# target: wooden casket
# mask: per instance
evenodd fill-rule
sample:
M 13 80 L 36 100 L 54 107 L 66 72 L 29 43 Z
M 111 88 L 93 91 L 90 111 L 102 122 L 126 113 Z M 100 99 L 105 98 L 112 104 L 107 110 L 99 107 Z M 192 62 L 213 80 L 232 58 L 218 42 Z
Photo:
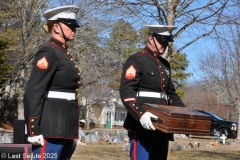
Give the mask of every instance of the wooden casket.
M 151 104 L 147 103 L 142 106 L 148 111 L 156 115 L 163 122 L 161 123 L 158 121 L 153 121 L 153 124 L 155 128 L 156 129 L 166 133 L 182 134 L 201 135 L 210 135 L 210 131 L 211 121 L 212 120 L 211 116 L 201 113 L 189 108 L 183 107 L 171 106 L 163 105 Z

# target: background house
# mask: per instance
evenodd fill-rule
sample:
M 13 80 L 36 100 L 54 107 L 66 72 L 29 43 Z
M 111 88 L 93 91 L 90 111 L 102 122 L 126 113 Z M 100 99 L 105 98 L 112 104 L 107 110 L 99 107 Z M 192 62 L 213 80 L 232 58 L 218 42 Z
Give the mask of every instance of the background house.
M 109 97 L 106 97 L 100 100 L 93 101 L 88 99 L 86 102 L 89 101 L 91 102 L 85 103 L 84 104 L 82 108 L 81 118 L 86 120 L 87 126 L 90 128 L 123 128 L 123 123 L 126 117 L 127 113 L 127 111 L 123 105 L 119 97 L 120 97 L 118 92 L 116 92 L 112 91 Z

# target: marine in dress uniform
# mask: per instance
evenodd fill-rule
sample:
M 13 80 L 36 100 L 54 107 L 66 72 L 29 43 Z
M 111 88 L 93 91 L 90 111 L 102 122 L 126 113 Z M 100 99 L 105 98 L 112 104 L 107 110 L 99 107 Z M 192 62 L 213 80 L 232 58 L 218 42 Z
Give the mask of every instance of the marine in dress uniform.
M 142 103 L 148 103 L 166 105 L 171 105 L 184 107 L 184 105 L 179 97 L 175 92 L 175 88 L 171 80 L 171 71 L 169 62 L 160 56 L 166 49 L 168 45 L 168 42 L 173 42 L 173 38 L 170 32 L 177 27 L 173 26 L 152 25 L 148 25 L 149 29 L 148 41 L 146 47 L 139 52 L 130 56 L 124 64 L 120 88 L 120 96 L 123 103 L 128 112 L 123 126 L 128 130 L 128 134 L 130 139 L 131 148 L 130 153 L 130 158 L 133 160 L 166 160 L 167 158 L 169 140 L 173 140 L 173 134 L 167 134 L 155 129 L 150 118 L 156 119 L 158 117 L 143 108 Z
M 66 160 L 70 158 L 74 151 L 76 146 L 74 139 L 78 139 L 79 117 L 79 109 L 76 95 L 77 95 L 81 79 L 80 75 L 80 71 L 73 61 L 73 59 L 68 51 L 68 46 L 65 42 L 72 40 L 74 37 L 77 27 L 80 27 L 76 20 L 76 14 L 79 9 L 76 5 L 72 5 L 54 8 L 48 11 L 43 14 L 44 18 L 46 18 L 48 24 L 52 24 L 52 28 L 48 28 L 51 34 L 51 38 L 37 53 L 34 59 L 33 66 L 29 79 L 26 85 L 24 97 L 24 114 L 28 131 L 28 141 L 33 144 L 33 159 L 49 159 L 53 160 L 55 159 Z

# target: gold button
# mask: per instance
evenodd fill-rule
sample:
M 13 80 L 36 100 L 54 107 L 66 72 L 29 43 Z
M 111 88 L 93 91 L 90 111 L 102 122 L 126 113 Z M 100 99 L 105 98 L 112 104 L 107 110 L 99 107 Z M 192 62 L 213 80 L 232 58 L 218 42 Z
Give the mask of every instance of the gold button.
M 78 84 L 80 84 L 80 81 L 78 81 Z
M 163 77 L 163 82 L 165 80 Z
M 31 133 L 34 134 L 34 132 Z
M 134 106 L 135 106 L 135 104 L 131 104 Z
M 135 108 L 138 109 L 138 107 Z
M 73 61 L 72 57 L 71 60 L 72 61 Z
M 76 89 L 76 92 L 78 92 L 78 89 Z
M 155 73 L 150 73 L 153 75 Z
M 34 125 L 32 125 L 31 128 L 34 128 Z
M 142 112 L 139 113 L 142 114 Z
M 165 87 L 165 85 L 162 86 Z
M 31 122 L 34 122 L 34 119 L 31 119 Z
M 164 74 L 164 72 L 160 72 L 163 74 Z
M 156 54 L 153 55 L 156 57 Z
M 71 53 L 67 52 L 67 56 L 68 55 Z
M 77 67 L 79 66 L 75 65 L 76 68 L 79 68 Z
M 77 74 L 80 76 L 80 73 Z
M 161 66 L 158 67 L 161 68 Z

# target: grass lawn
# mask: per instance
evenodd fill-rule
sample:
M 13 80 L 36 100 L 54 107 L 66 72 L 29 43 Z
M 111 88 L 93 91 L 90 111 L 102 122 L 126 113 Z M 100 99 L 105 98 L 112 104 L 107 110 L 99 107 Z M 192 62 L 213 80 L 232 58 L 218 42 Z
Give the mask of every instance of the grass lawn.
M 175 139 L 175 141 L 169 143 L 169 153 L 168 160 L 240 160 L 240 143 L 239 143 L 232 139 L 229 139 L 226 141 L 231 143 L 231 145 L 216 144 L 216 146 L 212 147 L 210 146 L 210 142 L 213 142 L 213 137 L 207 137 L 193 136 L 191 139 L 187 138 L 183 138 Z M 72 160 L 129 160 L 129 154 L 123 150 L 124 143 L 118 144 L 107 144 L 95 143 L 91 143 L 84 146 L 78 145 L 71 159 Z M 181 145 L 182 150 L 173 150 L 171 149 L 176 141 L 180 147 Z M 198 140 L 200 142 L 200 146 L 198 147 L 194 145 Z M 192 143 L 194 146 L 194 148 L 190 147 L 189 143 Z

